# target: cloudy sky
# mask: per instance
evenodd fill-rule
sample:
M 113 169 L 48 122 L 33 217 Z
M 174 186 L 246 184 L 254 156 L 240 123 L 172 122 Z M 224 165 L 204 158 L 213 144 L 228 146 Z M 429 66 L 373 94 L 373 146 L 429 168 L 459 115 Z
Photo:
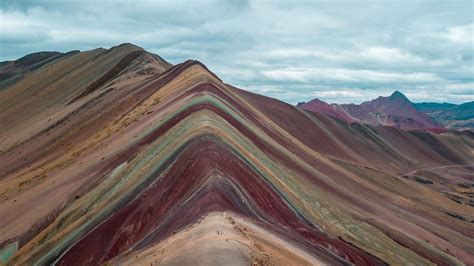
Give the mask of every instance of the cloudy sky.
M 277 98 L 292 104 L 317 98 L 330 102 L 359 102 L 400 90 L 414 101 L 463 102 L 474 100 L 474 0 L 432 1 L 401 0 L 387 1 L 224 1 L 122 1 L 63 0 L 43 1 L 2 0 L 0 19 L 1 27 L 0 60 L 11 60 L 32 52 L 47 50 L 66 51 L 78 49 L 85 50 L 101 47 L 109 47 L 126 42 L 131 42 L 163 57 L 172 63 L 178 63 L 190 58 L 200 60 L 226 82 L 251 91 Z

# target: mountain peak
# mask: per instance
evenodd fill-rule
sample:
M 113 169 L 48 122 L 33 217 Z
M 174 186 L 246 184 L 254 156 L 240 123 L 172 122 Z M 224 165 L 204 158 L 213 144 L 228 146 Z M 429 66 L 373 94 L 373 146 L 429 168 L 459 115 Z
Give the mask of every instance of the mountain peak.
M 397 90 L 393 92 L 389 97 L 389 98 L 394 99 L 401 99 L 407 102 L 409 102 L 409 100 L 404 94 Z
M 306 110 L 314 112 L 319 113 L 333 117 L 338 118 L 338 119 L 350 122 L 354 122 L 356 121 L 345 113 L 339 110 L 332 105 L 321 100 L 317 98 L 316 98 L 308 102 L 298 105 L 298 107 L 299 107 Z
M 413 104 L 404 94 L 399 91 L 395 91 L 389 96 L 381 96 L 373 100 L 365 102 L 361 104 L 328 104 L 318 99 L 315 99 L 305 104 L 299 105 L 299 107 L 307 110 L 342 119 L 348 122 L 358 122 L 371 124 L 392 126 L 407 130 L 428 130 L 437 129 L 441 130 L 444 128 L 425 114 L 416 110 Z
M 327 104 L 327 103 L 323 101 L 318 98 L 316 98 L 307 103 L 322 103 Z
M 134 50 L 143 51 L 145 50 L 141 47 L 131 43 L 123 43 L 118 45 L 110 47 L 110 51 L 118 49 L 127 49 Z

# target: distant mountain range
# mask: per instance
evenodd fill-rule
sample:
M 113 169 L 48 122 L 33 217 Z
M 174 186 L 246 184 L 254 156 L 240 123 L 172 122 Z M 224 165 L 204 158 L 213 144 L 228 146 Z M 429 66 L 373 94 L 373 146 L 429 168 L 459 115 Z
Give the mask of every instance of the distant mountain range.
M 358 104 L 329 104 L 318 99 L 305 103 L 299 103 L 297 106 L 303 109 L 333 117 L 350 123 L 355 122 L 376 125 L 392 126 L 404 130 L 426 130 L 438 133 L 444 132 L 448 129 L 458 129 L 462 130 L 474 128 L 474 101 L 459 105 L 446 103 L 412 103 L 402 92 L 396 91 L 387 97 L 379 97 L 376 99 Z
M 459 105 L 447 103 L 414 103 L 415 107 L 420 111 L 425 113 L 448 128 L 453 129 L 463 130 L 468 129 L 474 129 L 474 101 L 469 102 L 465 103 Z

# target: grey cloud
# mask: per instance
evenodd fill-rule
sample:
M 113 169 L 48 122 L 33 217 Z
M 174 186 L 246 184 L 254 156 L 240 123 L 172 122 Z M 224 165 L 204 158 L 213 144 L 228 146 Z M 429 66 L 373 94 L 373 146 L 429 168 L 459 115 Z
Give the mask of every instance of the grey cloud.
M 191 58 L 200 60 L 229 83 L 292 103 L 316 97 L 332 102 L 359 102 L 380 95 L 387 95 L 397 88 L 415 100 L 464 102 L 473 99 L 474 53 L 472 1 L 374 1 L 353 2 L 341 1 L 249 1 L 227 0 L 189 1 L 91 1 L 67 1 L 55 0 L 21 1 L 3 0 L 1 14 L 2 32 L 0 60 L 13 59 L 34 51 L 88 49 L 113 46 L 123 42 L 132 42 L 175 63 Z

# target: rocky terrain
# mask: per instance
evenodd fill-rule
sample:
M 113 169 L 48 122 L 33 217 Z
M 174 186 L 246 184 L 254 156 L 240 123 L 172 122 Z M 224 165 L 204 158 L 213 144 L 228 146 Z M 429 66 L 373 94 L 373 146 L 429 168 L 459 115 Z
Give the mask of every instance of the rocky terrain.
M 367 112 L 359 114 L 356 107 L 347 106 L 335 108 L 336 115 L 325 115 L 242 90 L 225 83 L 202 63 L 190 60 L 173 66 L 160 57 L 131 44 L 124 44 L 108 49 L 48 55 L 37 68 L 31 61 L 24 71 L 12 66 L 18 63 L 2 63 L 2 77 L 18 77 L 0 90 L 0 250 L 0 262 L 9 265 L 49 264 L 68 265 L 124 264 L 279 265 L 386 265 L 452 265 L 474 265 L 474 132 L 449 130 L 414 109 L 400 93 L 361 105 Z

